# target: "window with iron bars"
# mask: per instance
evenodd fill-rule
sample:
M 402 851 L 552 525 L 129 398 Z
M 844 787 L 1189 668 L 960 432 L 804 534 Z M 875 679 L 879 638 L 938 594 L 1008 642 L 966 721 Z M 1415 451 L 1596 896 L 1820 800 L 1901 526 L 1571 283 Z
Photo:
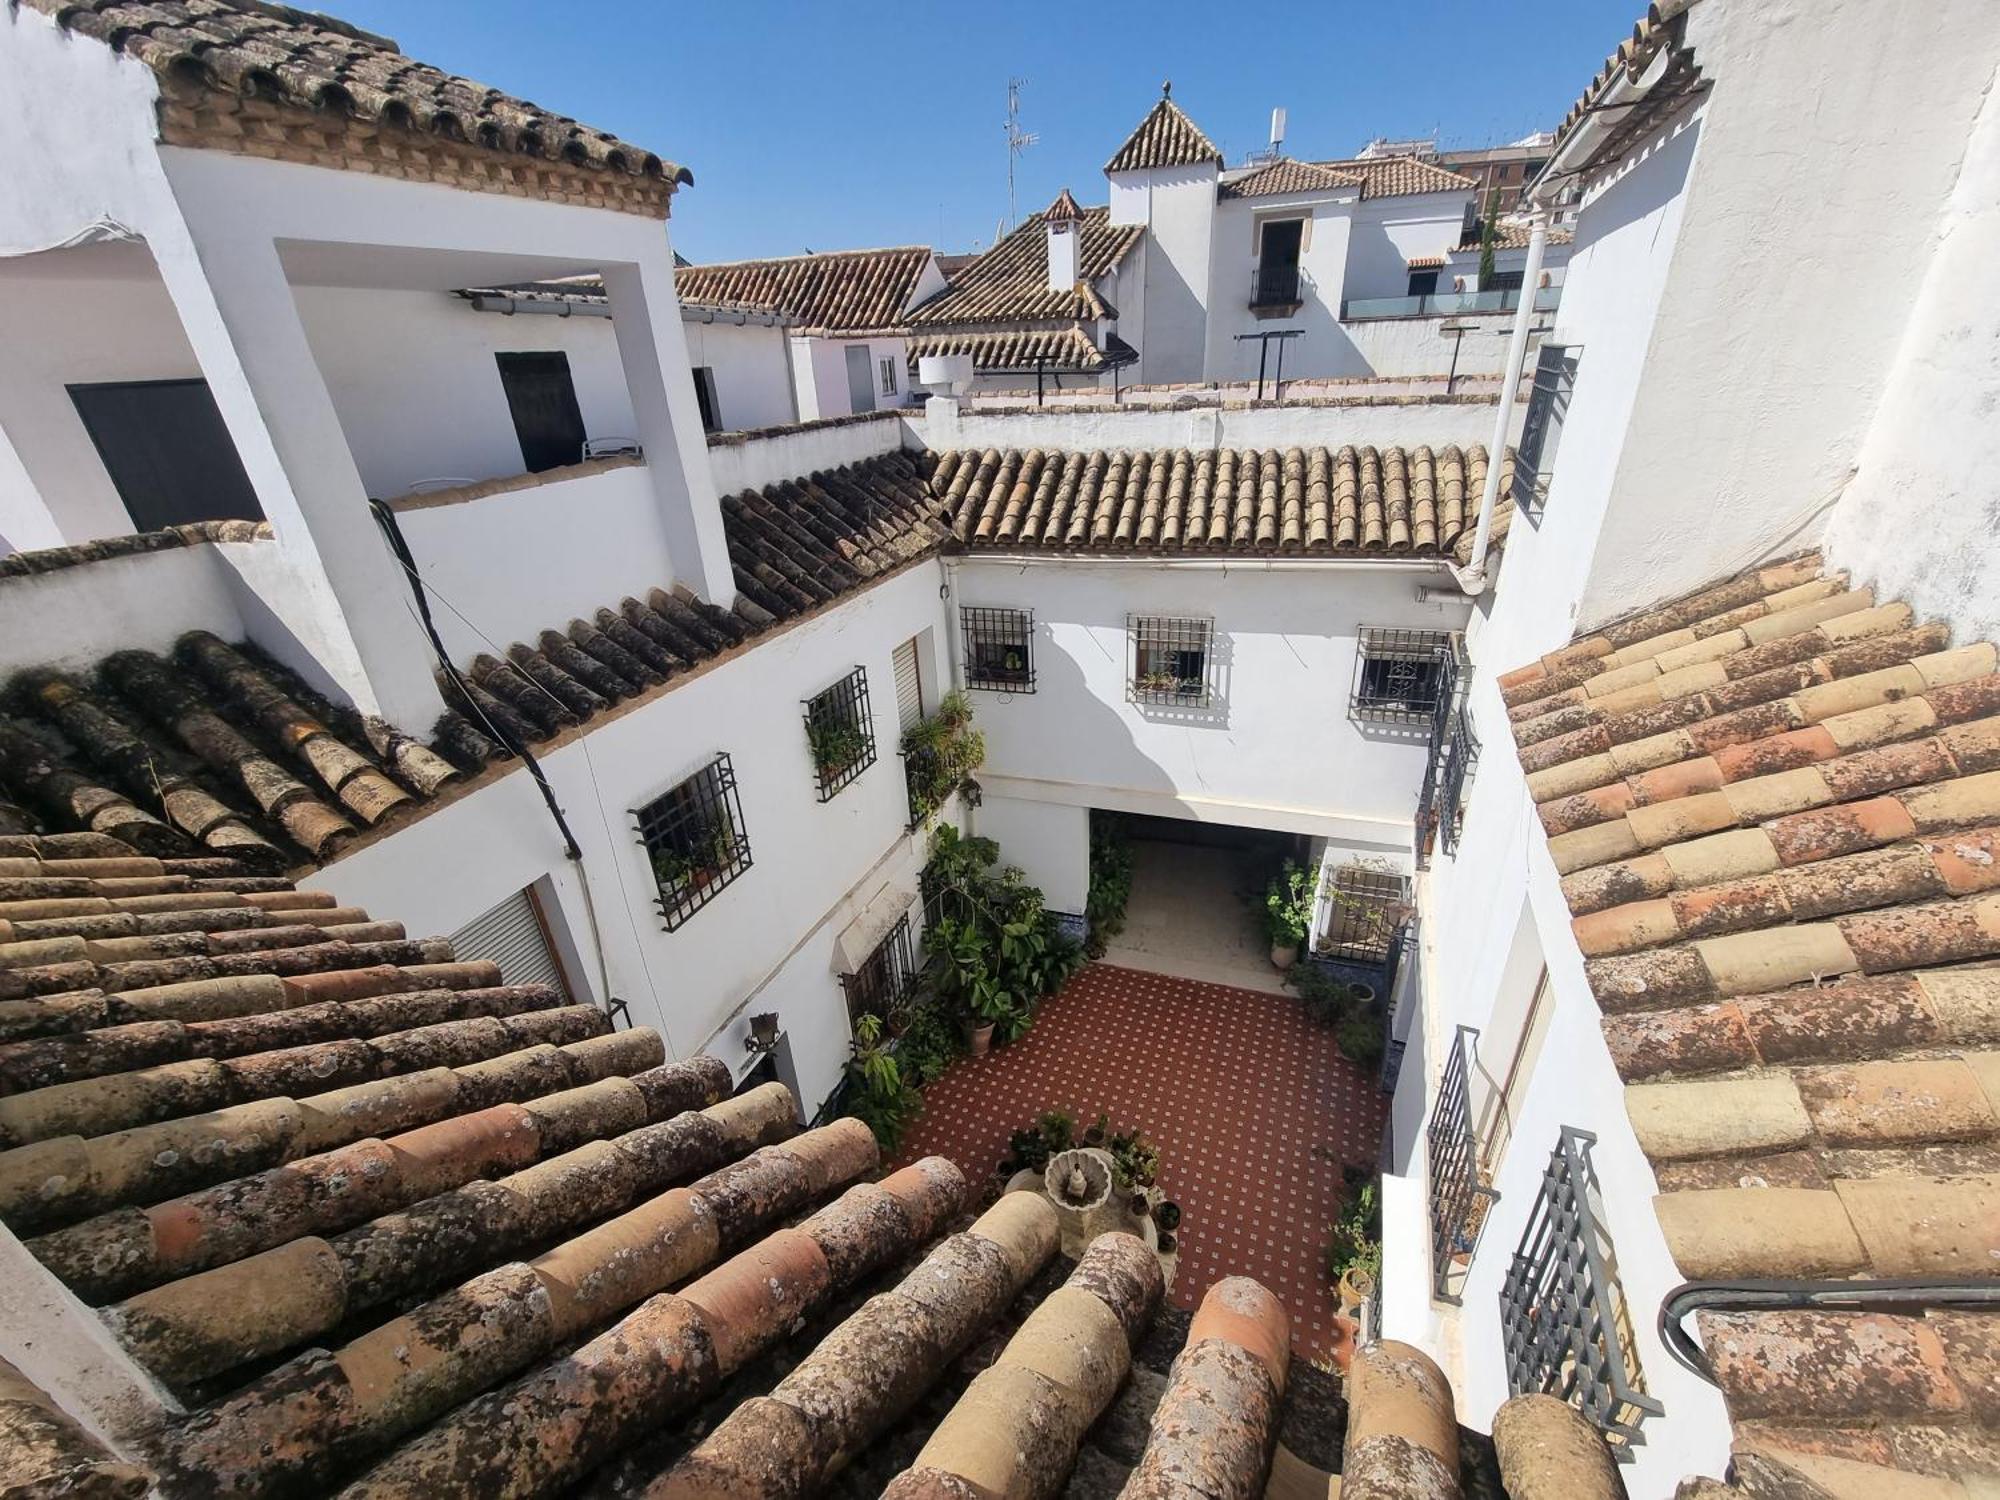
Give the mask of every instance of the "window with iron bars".
M 1440 698 L 1454 639 L 1450 632 L 1361 627 L 1350 704 L 1350 717 L 1380 723 L 1422 725 L 1430 723 Z
M 1213 621 L 1205 618 L 1132 616 L 1128 616 L 1129 651 L 1127 695 L 1132 702 L 1157 705 L 1207 707 L 1211 701 L 1210 668 L 1212 656 Z
M 1546 343 L 1540 347 L 1520 440 L 1516 447 L 1511 494 L 1517 513 L 1532 524 L 1539 525 L 1577 372 L 1579 350 L 1575 347 Z
M 1477 765 L 1480 748 L 1466 700 L 1469 677 L 1461 646 L 1455 638 L 1442 659 L 1442 676 L 1431 721 L 1427 761 L 1417 809 L 1417 847 L 1420 867 L 1425 866 L 1434 850 L 1455 854 L 1462 825 L 1466 791 Z
M 961 607 L 961 619 L 966 679 L 970 687 L 1003 692 L 1031 692 L 1035 689 L 1032 650 L 1033 612 L 1007 608 Z
M 1564 1126 L 1544 1174 L 1542 1190 L 1531 1212 L 1499 1294 L 1503 1348 L 1511 1393 L 1550 1393 L 1576 1406 L 1604 1432 L 1618 1460 L 1630 1461 L 1632 1448 L 1645 1440 L 1639 1428 L 1645 1417 L 1663 1415 L 1663 1405 L 1639 1389 L 1636 1356 L 1621 1306 L 1622 1294 L 1606 1266 L 1611 1249 L 1596 1212 L 1597 1184 L 1590 1154 L 1596 1138 L 1587 1131 Z
M 1356 861 L 1334 869 L 1326 888 L 1327 919 L 1316 949 L 1318 955 L 1356 964 L 1379 967 L 1387 964 L 1409 912 L 1409 882 L 1403 874 Z
M 1477 1030 L 1460 1025 L 1449 1053 L 1426 1135 L 1434 1297 L 1451 1305 L 1462 1305 L 1457 1290 L 1476 1250 L 1481 1229 L 1499 1195 L 1485 1183 L 1480 1173 L 1478 1144 L 1469 1103 L 1469 1080 Z
M 852 1024 L 867 1014 L 884 1019 L 909 996 L 919 973 L 908 913 L 900 918 L 855 972 L 840 977 Z
M 804 716 L 807 742 L 815 770 L 819 800 L 826 803 L 876 761 L 876 747 L 865 668 L 858 664 L 850 673 L 805 703 Z
M 658 902 L 667 931 L 674 930 L 753 864 L 731 762 L 726 752 L 634 812 L 639 839 L 646 850 L 658 885 Z

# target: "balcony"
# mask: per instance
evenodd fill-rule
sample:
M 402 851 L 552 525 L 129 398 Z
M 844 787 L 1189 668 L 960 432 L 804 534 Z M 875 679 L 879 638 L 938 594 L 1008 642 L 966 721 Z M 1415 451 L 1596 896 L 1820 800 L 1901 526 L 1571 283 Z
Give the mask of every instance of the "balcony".
M 1261 265 L 1253 274 L 1249 305 L 1253 311 L 1275 311 L 1287 313 L 1299 307 L 1303 300 L 1304 277 L 1296 264 Z
M 1477 1246 L 1481 1229 L 1499 1195 L 1482 1181 L 1469 1100 L 1472 1043 L 1479 1033 L 1471 1027 L 1459 1026 L 1448 1057 L 1426 1136 L 1434 1297 L 1456 1307 L 1462 1300 L 1458 1290 Z
M 1521 291 L 1512 289 L 1480 292 L 1439 293 L 1419 296 L 1348 299 L 1342 303 L 1342 321 L 1361 321 L 1402 318 L 1439 318 L 1471 314 L 1499 314 L 1513 311 L 1520 306 Z M 1537 289 L 1532 310 L 1550 313 L 1558 308 L 1561 297 L 1561 286 Z

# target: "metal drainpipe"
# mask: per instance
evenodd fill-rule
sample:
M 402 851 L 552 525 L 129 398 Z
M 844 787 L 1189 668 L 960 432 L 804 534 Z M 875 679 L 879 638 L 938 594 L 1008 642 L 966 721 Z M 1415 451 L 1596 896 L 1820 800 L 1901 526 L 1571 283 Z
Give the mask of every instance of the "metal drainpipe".
M 1550 211 L 1538 205 L 1530 209 L 1530 234 L 1520 298 L 1510 339 L 1492 441 L 1488 448 L 1488 465 L 1469 564 L 1459 576 L 1460 588 L 1470 597 L 1483 593 L 1487 584 L 1486 561 L 1512 413 L 1523 368 L 1550 222 Z

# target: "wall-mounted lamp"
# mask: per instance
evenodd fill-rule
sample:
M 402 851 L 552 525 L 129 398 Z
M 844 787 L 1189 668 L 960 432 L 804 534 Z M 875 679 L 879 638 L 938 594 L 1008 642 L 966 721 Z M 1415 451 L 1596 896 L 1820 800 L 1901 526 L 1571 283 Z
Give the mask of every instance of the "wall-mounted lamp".
M 775 1052 L 779 1045 L 778 1015 L 774 1012 L 754 1015 L 750 1018 L 750 1034 L 745 1040 L 746 1051 L 761 1057 L 768 1056 Z

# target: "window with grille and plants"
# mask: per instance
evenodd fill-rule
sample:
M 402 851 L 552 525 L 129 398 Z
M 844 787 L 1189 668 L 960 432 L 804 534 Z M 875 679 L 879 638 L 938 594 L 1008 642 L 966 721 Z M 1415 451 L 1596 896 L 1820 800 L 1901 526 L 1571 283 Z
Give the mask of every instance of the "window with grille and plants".
M 876 759 L 876 748 L 865 667 L 857 665 L 850 673 L 805 703 L 804 715 L 806 740 L 815 771 L 819 800 L 824 803 L 857 778 Z
M 866 1015 L 881 1016 L 892 1036 L 900 1035 L 907 1022 L 907 1004 L 919 974 L 909 917 L 906 912 L 854 972 L 841 976 L 851 1023 Z
M 1349 861 L 1331 871 L 1324 888 L 1324 919 L 1316 950 L 1320 955 L 1351 963 L 1379 967 L 1386 965 L 1402 928 L 1412 914 L 1409 879 L 1375 855 Z
M 1350 706 L 1351 717 L 1376 722 L 1429 726 L 1436 711 L 1446 683 L 1453 638 L 1450 632 L 1361 627 Z
M 1132 702 L 1172 706 L 1207 706 L 1211 699 L 1210 672 L 1212 657 L 1213 621 L 1204 618 L 1128 616 L 1129 666 L 1127 693 Z
M 1034 683 L 1032 648 L 1033 615 L 1031 611 L 986 607 L 964 607 L 960 610 L 967 685 L 987 690 L 1009 692 L 1032 692 Z
M 667 930 L 674 930 L 751 866 L 751 852 L 744 825 L 733 768 L 727 753 L 719 753 L 712 761 L 634 812 L 639 838 L 647 852 L 658 887 L 658 902 Z

